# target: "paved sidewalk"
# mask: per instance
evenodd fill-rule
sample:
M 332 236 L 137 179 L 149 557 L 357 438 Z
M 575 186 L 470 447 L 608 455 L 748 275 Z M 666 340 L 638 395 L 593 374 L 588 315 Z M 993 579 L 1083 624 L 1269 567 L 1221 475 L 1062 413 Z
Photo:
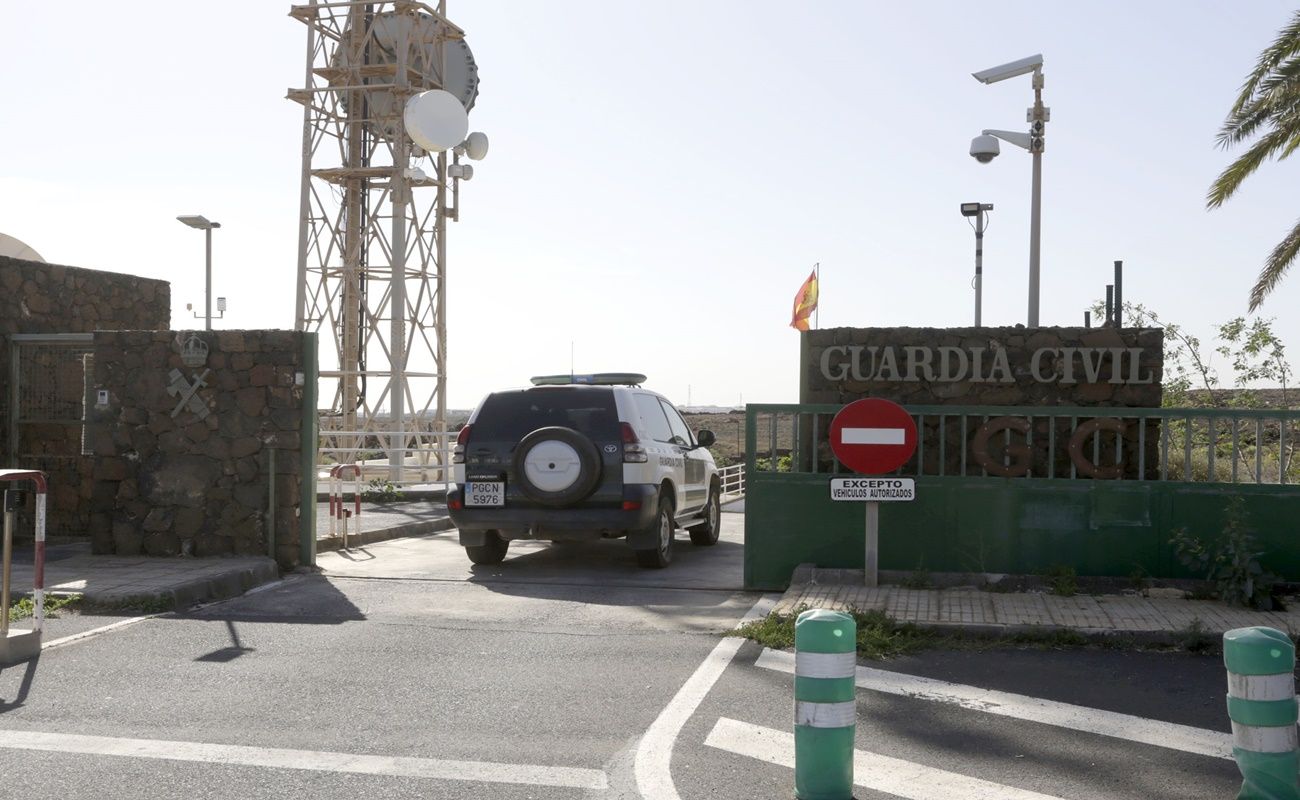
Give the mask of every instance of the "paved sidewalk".
M 273 559 L 259 556 L 184 558 L 91 555 L 89 542 L 51 546 L 46 550 L 45 583 L 47 592 L 81 594 L 90 602 L 111 605 L 141 602 L 170 604 L 182 609 L 194 603 L 235 597 L 256 586 L 278 579 L 279 570 Z M 13 591 L 29 595 L 32 589 L 33 577 L 30 547 L 15 554 L 11 585 Z
M 362 502 L 360 516 L 353 515 L 348 521 L 348 546 L 353 547 L 398 538 L 448 530 L 453 527 L 444 502 L 436 501 L 414 500 L 390 503 L 378 503 Z M 334 520 L 334 534 L 330 533 L 331 521 L 328 502 L 318 503 L 316 516 L 317 552 L 326 552 L 342 549 L 342 520 Z M 349 511 L 355 508 L 352 498 L 347 496 L 344 508 Z
M 92 555 L 89 542 L 75 542 L 47 547 L 45 582 L 48 593 L 78 593 L 91 603 L 108 605 L 143 604 L 181 607 L 233 597 L 281 577 L 276 561 L 264 556 L 194 558 Z M 351 519 L 349 545 L 354 547 L 373 542 L 408 536 L 415 536 L 452 528 L 444 504 L 428 500 L 387 504 L 363 504 L 362 515 Z M 32 547 L 29 543 L 16 549 L 10 587 L 15 594 L 29 595 L 33 586 Z M 320 503 L 317 520 L 317 552 L 341 549 L 342 537 L 329 535 L 328 503 Z M 361 533 L 354 534 L 359 522 Z
M 926 627 L 996 634 L 1024 631 L 1072 630 L 1087 635 L 1126 635 L 1145 640 L 1167 641 L 1188 630 L 1199 619 L 1204 633 L 1216 636 L 1234 628 L 1262 625 L 1293 633 L 1300 633 L 1300 606 L 1284 612 L 1263 612 L 1233 607 L 1220 602 L 1131 595 L 1079 595 L 1065 597 L 1042 593 L 1001 593 L 968 588 L 936 589 L 911 589 L 889 585 L 871 589 L 864 587 L 862 570 L 823 570 L 804 565 L 796 569 L 791 583 L 774 610 L 788 614 L 802 606 L 835 610 L 880 610 L 899 622 L 909 622 Z

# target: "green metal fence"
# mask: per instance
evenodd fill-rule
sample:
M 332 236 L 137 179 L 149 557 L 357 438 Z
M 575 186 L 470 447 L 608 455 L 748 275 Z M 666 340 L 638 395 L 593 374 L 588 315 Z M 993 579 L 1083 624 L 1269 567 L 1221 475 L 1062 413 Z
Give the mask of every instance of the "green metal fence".
M 1300 579 L 1300 465 L 1294 455 L 1300 440 L 1300 411 L 1273 410 L 946 406 L 908 406 L 919 428 L 917 453 L 894 474 L 917 478 L 917 501 L 886 504 L 881 509 L 881 569 L 889 570 L 1032 573 L 1057 565 L 1072 566 L 1080 575 L 1187 577 L 1168 542 L 1179 528 L 1212 539 L 1222 527 L 1227 499 L 1240 495 L 1268 568 Z M 837 405 L 752 405 L 747 408 L 746 584 L 752 588 L 780 588 L 798 563 L 849 568 L 863 566 L 861 504 L 829 501 L 829 475 L 848 473 L 831 452 L 827 436 Z

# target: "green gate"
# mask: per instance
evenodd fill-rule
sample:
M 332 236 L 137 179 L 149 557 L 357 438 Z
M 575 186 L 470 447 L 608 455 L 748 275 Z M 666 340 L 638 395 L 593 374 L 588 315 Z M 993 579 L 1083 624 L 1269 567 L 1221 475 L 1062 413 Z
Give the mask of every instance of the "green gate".
M 1300 577 L 1300 467 L 1293 455 L 1300 440 L 1300 411 L 1270 410 L 908 406 L 918 426 L 918 452 L 893 475 L 916 478 L 916 501 L 882 504 L 880 511 L 880 566 L 881 570 L 1032 574 L 1056 565 L 1072 566 L 1080 575 L 1123 577 L 1140 570 L 1153 577 L 1188 577 L 1168 541 L 1179 528 L 1210 538 L 1223 528 L 1229 499 L 1240 496 L 1265 566 L 1290 580 Z M 829 500 L 829 477 L 849 474 L 831 453 L 826 434 L 839 405 L 748 405 L 747 410 L 745 549 L 745 585 L 752 589 L 784 589 L 796 565 L 809 562 L 824 568 L 863 568 L 863 504 Z

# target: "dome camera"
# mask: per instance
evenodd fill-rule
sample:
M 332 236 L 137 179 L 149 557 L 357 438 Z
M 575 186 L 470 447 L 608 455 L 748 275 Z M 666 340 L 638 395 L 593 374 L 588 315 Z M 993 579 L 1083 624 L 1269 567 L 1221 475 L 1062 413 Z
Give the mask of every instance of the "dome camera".
M 994 136 L 985 134 L 976 137 L 972 140 L 969 154 L 981 163 L 989 163 L 1000 154 L 1000 148 L 998 140 Z

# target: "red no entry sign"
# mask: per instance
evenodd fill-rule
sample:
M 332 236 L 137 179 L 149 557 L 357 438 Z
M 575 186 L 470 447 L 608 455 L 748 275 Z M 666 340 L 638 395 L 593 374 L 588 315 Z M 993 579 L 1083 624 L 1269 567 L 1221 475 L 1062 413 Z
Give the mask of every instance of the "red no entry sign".
M 917 430 L 911 415 L 902 407 L 890 401 L 877 398 L 866 398 L 851 403 L 842 408 L 833 419 L 829 434 L 832 451 L 843 464 L 858 473 L 874 475 L 892 472 L 907 462 L 915 450 L 917 442 Z

